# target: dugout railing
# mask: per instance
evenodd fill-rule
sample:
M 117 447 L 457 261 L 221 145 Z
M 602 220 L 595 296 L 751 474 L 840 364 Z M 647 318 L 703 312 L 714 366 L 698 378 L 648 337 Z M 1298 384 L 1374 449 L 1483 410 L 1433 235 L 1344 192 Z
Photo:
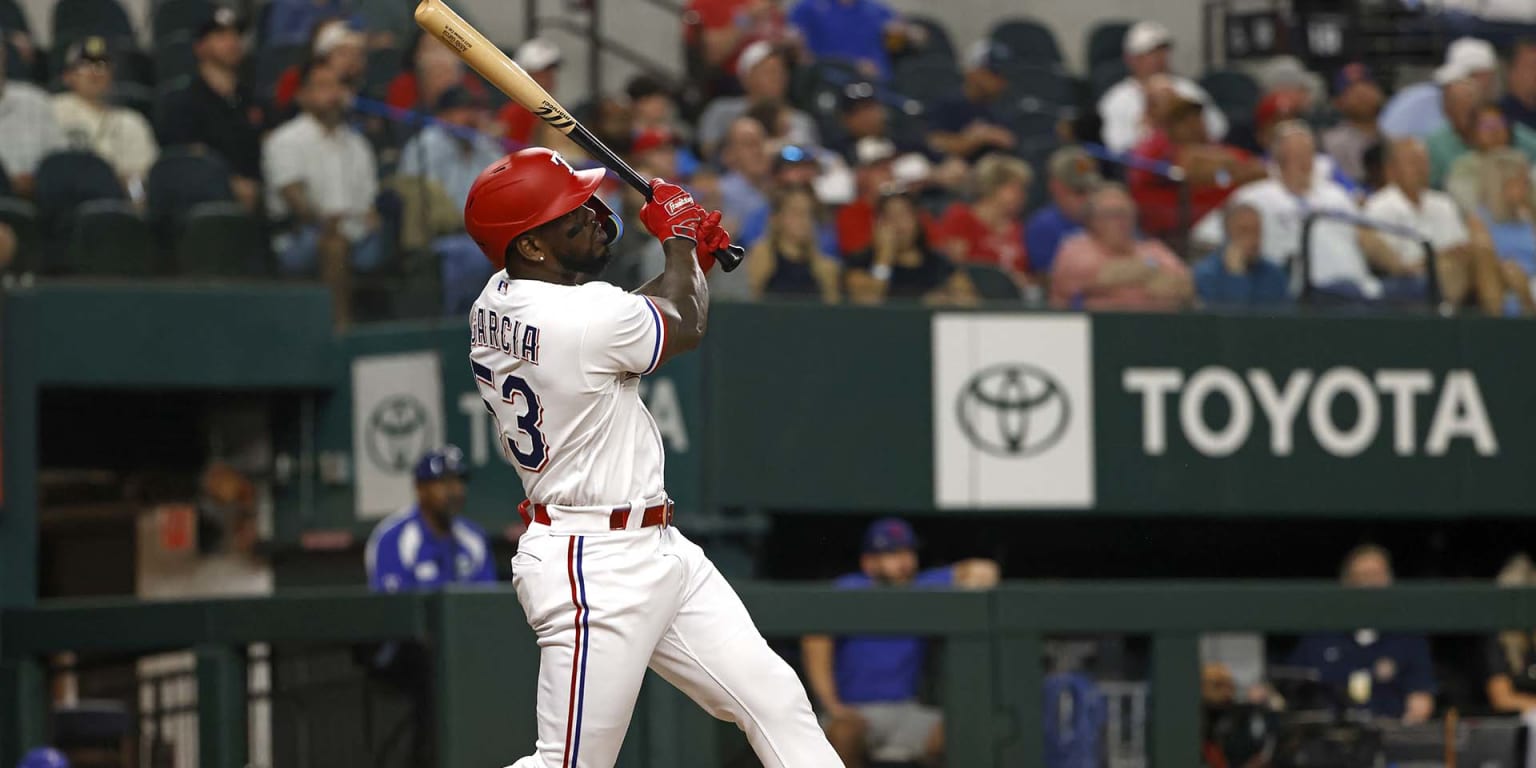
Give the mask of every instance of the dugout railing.
M 1536 590 L 1450 584 L 1400 586 L 1382 590 L 1347 590 L 1325 583 L 1120 582 L 1035 585 L 1012 583 L 988 592 L 889 591 L 851 592 L 819 587 L 743 583 L 739 588 L 762 633 L 774 639 L 810 633 L 892 633 L 931 636 L 940 648 L 935 689 L 946 716 L 948 764 L 971 767 L 1036 765 L 1044 747 L 1041 657 L 1046 636 L 1110 632 L 1150 637 L 1149 766 L 1195 766 L 1200 760 L 1199 636 L 1214 631 L 1281 633 L 1353 630 L 1360 627 L 1430 633 L 1479 634 L 1536 626 Z M 536 648 L 511 590 L 380 596 L 341 589 L 256 599 L 146 603 L 124 600 L 49 603 L 0 613 L 0 706 L 6 713 L 0 760 L 13 760 L 21 747 L 47 738 L 44 656 L 63 651 L 194 649 L 201 766 L 233 768 L 247 764 L 245 668 L 241 649 L 254 642 L 342 642 L 411 637 L 428 643 L 435 661 L 439 766 L 451 768 L 504 764 L 525 753 L 533 742 Z M 654 679 L 647 686 L 620 765 L 701 768 L 718 763 L 722 729 Z
M 1325 303 L 1329 292 L 1315 281 L 1314 251 L 1312 234 L 1319 221 L 1336 221 L 1392 237 L 1404 238 L 1417 244 L 1423 250 L 1424 266 L 1424 300 L 1428 309 L 1449 315 L 1453 309 L 1444 302 L 1438 269 L 1438 258 L 1432 243 L 1414 230 L 1342 211 L 1319 209 L 1306 210 L 1303 216 L 1300 253 L 1292 266 L 1299 271 L 1299 301 L 1304 304 Z

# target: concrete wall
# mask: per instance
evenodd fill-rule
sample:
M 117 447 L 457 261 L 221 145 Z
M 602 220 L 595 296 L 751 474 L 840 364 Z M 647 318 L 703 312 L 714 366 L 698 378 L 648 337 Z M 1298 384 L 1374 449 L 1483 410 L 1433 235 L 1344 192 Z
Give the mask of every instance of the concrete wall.
M 982 37 L 995 21 L 1006 16 L 1031 16 L 1045 20 L 1053 27 L 1071 67 L 1080 68 L 1086 33 L 1100 19 L 1124 18 L 1130 12 L 1161 21 L 1175 31 L 1179 44 L 1175 51 L 1175 68 L 1184 72 L 1199 72 L 1201 0 L 1142 0 L 1130 9 L 1122 0 L 945 0 L 886 0 L 899 10 L 944 18 L 958 46 L 963 47 Z M 682 72 L 678 19 L 664 10 L 640 0 L 604 0 L 606 34 L 648 54 L 672 73 Z M 523 37 L 524 0 L 455 0 L 455 5 L 474 19 L 489 38 L 505 46 L 516 45 Z M 568 62 L 558 96 L 571 103 L 586 97 L 587 71 L 586 46 L 580 37 L 563 31 L 552 31 L 548 34 L 567 51 Z M 47 26 L 56 0 L 19 0 L 45 45 L 51 34 Z M 604 56 L 605 87 L 613 92 L 636 73 L 636 69 L 611 54 Z M 121 0 L 141 30 L 147 30 L 152 0 Z M 544 0 L 539 4 L 542 17 L 566 15 L 565 0 Z

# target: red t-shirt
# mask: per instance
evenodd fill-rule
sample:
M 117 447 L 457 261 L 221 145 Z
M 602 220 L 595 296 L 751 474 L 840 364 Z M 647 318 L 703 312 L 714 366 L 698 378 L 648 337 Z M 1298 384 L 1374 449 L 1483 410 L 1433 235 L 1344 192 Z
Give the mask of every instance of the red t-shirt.
M 282 73 L 274 84 L 273 103 L 279 110 L 287 110 L 293 102 L 297 92 L 302 84 L 302 74 L 299 66 L 291 66 Z
M 504 138 L 525 145 L 531 143 L 534 131 L 538 123 L 538 118 L 530 111 L 516 103 L 507 103 L 498 114 L 498 120 L 504 127 Z
M 1010 273 L 1026 273 L 1028 263 L 1021 221 L 1015 219 L 1001 232 L 994 231 L 979 219 L 969 205 L 964 203 L 955 203 L 947 209 L 936 228 L 941 242 L 948 244 L 957 240 L 965 242 L 966 250 L 963 260 L 967 263 L 984 264 L 998 267 Z
M 1192 226 L 1211 211 L 1221 206 L 1234 190 L 1235 186 L 1200 185 L 1190 187 L 1190 213 L 1187 220 L 1182 220 L 1179 209 L 1180 190 L 1178 184 L 1155 173 L 1133 167 L 1128 174 L 1129 190 L 1138 207 L 1140 228 L 1144 234 L 1151 236 L 1164 236 Z M 1132 150 L 1132 155 L 1138 158 L 1174 164 L 1177 160 L 1177 148 L 1163 131 L 1154 131 Z M 1248 154 L 1234 148 L 1222 147 L 1236 158 L 1247 159 Z
M 858 253 L 872 247 L 876 215 L 874 205 L 866 199 L 860 198 L 840 208 L 835 218 L 836 231 L 840 254 L 845 256 Z M 930 215 L 924 209 L 918 212 L 920 223 L 926 233 L 930 242 L 938 242 L 942 240 L 942 234 Z
M 424 110 L 430 112 L 434 105 L 419 105 L 420 95 L 417 76 L 413 71 L 403 71 L 392 79 L 387 87 L 385 100 L 388 105 L 397 109 L 408 110 Z M 486 95 L 484 86 L 479 78 L 472 73 L 466 72 L 461 85 L 474 96 L 481 97 Z

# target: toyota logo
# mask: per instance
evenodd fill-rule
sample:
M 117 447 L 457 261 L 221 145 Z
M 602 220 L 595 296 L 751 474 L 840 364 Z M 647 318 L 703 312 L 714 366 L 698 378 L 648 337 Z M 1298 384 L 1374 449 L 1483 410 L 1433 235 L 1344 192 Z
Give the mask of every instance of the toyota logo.
M 961 391 L 956 407 L 957 417 L 964 432 L 974 446 L 995 455 L 1011 458 L 1022 458 L 1037 455 L 1053 447 L 1064 435 L 1070 421 L 1071 407 L 1065 391 L 1057 381 L 1042 369 L 1025 364 L 1002 364 L 983 369 L 970 378 Z
M 366 452 L 373 465 L 386 472 L 396 474 L 406 472 L 427 449 L 435 443 L 426 406 L 413 396 L 403 394 L 389 397 L 378 404 L 368 418 L 365 436 Z

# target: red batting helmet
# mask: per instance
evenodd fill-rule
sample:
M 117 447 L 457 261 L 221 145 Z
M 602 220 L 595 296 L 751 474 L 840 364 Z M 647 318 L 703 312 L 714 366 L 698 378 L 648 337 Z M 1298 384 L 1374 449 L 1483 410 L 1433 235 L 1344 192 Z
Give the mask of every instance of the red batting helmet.
M 503 265 L 509 245 L 519 236 L 585 205 L 592 205 L 600 217 L 606 217 L 605 226 L 610 244 L 622 233 L 620 220 L 595 194 L 607 174 L 603 169 L 575 170 L 560 154 L 545 148 L 529 148 L 507 155 L 486 168 L 471 186 L 463 213 L 466 229 L 488 259 L 499 268 Z

